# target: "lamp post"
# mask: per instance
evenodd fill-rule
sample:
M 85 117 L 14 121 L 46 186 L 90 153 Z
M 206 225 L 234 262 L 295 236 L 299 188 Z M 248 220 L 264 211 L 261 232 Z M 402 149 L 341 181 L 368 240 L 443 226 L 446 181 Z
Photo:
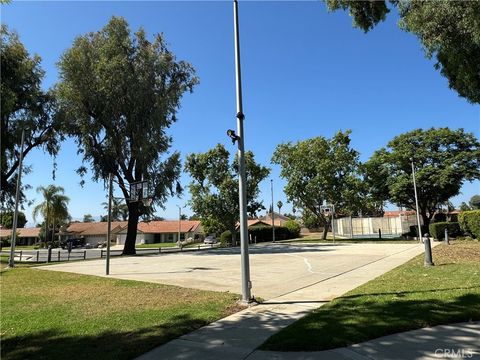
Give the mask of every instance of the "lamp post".
M 178 233 L 178 242 L 180 245 L 181 239 L 181 228 L 182 212 L 182 207 L 179 205 L 177 205 L 177 206 L 179 210 L 179 216 Z
M 422 236 L 419 211 L 418 197 L 416 183 L 415 167 L 414 166 L 413 158 L 409 159 L 411 160 L 412 173 L 414 190 L 416 206 L 417 227 L 417 229 L 419 241 L 422 241 Z
M 275 241 L 275 231 L 274 216 L 275 218 L 274 211 L 274 203 L 273 186 L 273 179 L 271 179 L 271 193 L 272 207 L 272 211 L 271 215 L 272 219 L 272 237 L 274 243 Z
M 21 146 L 19 158 L 19 162 L 17 178 L 17 182 L 15 202 L 15 208 L 13 221 L 12 232 L 12 237 L 9 262 L 9 267 L 13 268 L 15 266 L 14 261 L 15 250 L 16 240 L 16 235 L 18 215 L 19 196 L 20 192 L 21 182 L 22 166 L 23 156 L 24 142 L 25 132 L 26 131 L 22 130 L 21 141 Z M 46 228 L 46 229 L 48 233 L 48 228 Z
M 107 236 L 107 243 L 106 264 L 106 275 L 109 275 L 110 271 L 110 256 L 111 236 L 112 208 L 113 186 L 113 177 L 112 173 L 109 173 L 109 188 L 108 209 L 108 215 Z
M 240 56 L 238 13 L 238 5 L 237 0 L 233 0 L 234 26 L 235 59 L 236 81 L 236 107 L 238 151 L 239 167 L 239 198 L 240 220 L 241 257 L 242 287 L 242 302 L 251 302 L 251 287 L 249 261 L 248 236 L 247 213 L 246 181 L 244 139 L 244 131 L 243 124 L 244 116 L 243 112 L 242 95 L 241 75 Z

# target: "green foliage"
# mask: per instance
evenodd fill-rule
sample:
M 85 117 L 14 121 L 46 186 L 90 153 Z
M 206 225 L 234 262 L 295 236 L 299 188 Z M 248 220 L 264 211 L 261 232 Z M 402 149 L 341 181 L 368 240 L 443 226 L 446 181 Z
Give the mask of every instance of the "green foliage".
M 2 227 L 8 229 L 12 229 L 13 227 L 13 223 L 14 211 L 2 211 L 0 214 L 0 223 Z M 17 224 L 17 228 L 23 228 L 27 222 L 27 221 L 26 217 L 24 213 L 19 211 L 18 213 Z
M 118 198 L 113 197 L 112 200 L 112 208 L 111 206 L 112 219 L 116 221 L 127 221 L 128 219 L 128 205 L 123 202 L 125 201 Z M 100 205 L 103 205 L 107 213 L 106 218 L 108 221 L 108 202 L 104 202 Z
M 292 238 L 298 238 L 300 234 L 301 228 L 297 221 L 293 220 L 289 220 L 284 223 L 284 227 L 288 230 Z
M 172 140 L 166 131 L 175 121 L 181 98 L 185 92 L 191 92 L 198 81 L 192 66 L 185 61 L 177 61 L 173 53 L 169 51 L 162 35 L 156 34 L 153 41 L 148 40 L 144 30 L 140 28 L 133 36 L 124 18 L 113 17 L 101 31 L 77 37 L 72 47 L 63 54 L 58 64 L 61 80 L 57 87 L 61 107 L 69 121 L 69 131 L 76 139 L 85 162 L 90 164 L 95 181 L 108 179 L 108 174 L 112 173 L 118 182 L 126 200 L 130 197 L 128 183 L 148 180 L 150 194 L 154 205 L 162 207 L 168 197 L 182 192 L 178 180 L 181 172 L 180 155 L 177 151 L 168 155 Z M 156 207 L 144 207 L 141 202 L 129 202 L 129 226 L 123 254 L 134 254 L 137 224 L 140 216 L 151 216 Z M 83 166 L 77 170 L 80 175 L 85 175 L 87 169 Z
M 271 226 L 257 226 L 249 228 L 249 235 L 253 242 L 266 242 L 273 241 L 273 232 Z M 290 229 L 284 226 L 275 226 L 275 240 L 286 240 L 296 238 L 299 236 L 295 232 L 291 232 Z
M 448 79 L 450 88 L 454 89 L 461 96 L 473 103 L 480 103 L 480 64 L 478 60 L 480 56 L 480 1 L 451 1 L 447 0 L 433 1 L 395 1 L 389 2 L 398 8 L 400 15 L 399 27 L 417 36 L 422 44 L 427 58 L 436 57 L 435 68 L 440 70 L 442 75 Z M 368 31 L 385 18 L 389 10 L 386 5 L 386 1 L 361 1 L 339 0 L 327 0 L 327 5 L 331 10 L 344 9 L 348 8 L 353 19 L 354 25 Z
M 416 170 L 416 180 L 419 197 L 419 204 L 420 212 L 425 225 L 429 224 L 439 205 L 446 203 L 452 197 L 458 195 L 462 186 L 465 181 L 472 181 L 480 178 L 480 144 L 472 133 L 466 133 L 463 129 L 453 130 L 446 128 L 432 128 L 427 130 L 418 129 L 397 136 L 387 144 L 387 148 L 383 148 L 375 152 L 366 165 L 369 170 L 366 180 L 376 191 L 378 196 L 399 206 L 415 210 L 415 200 L 412 175 L 411 159 L 413 159 Z
M 295 144 L 288 143 L 277 146 L 272 159 L 273 163 L 281 166 L 281 177 L 287 180 L 287 184 L 284 190 L 288 199 L 296 207 L 316 217 L 316 222 L 327 228 L 330 220 L 321 212 L 324 201 L 335 204 L 337 212 L 349 213 L 359 211 L 362 205 L 362 184 L 358 175 L 359 159 L 359 153 L 350 147 L 350 131 L 343 132 L 339 131 L 333 138 L 329 139 L 318 137 L 299 142 Z
M 480 195 L 476 195 L 472 196 L 469 202 L 469 204 L 472 210 L 479 209 L 480 209 Z
M 35 221 L 39 214 L 45 219 L 41 227 L 40 234 L 40 238 L 47 241 L 54 240 L 54 234 L 60 227 L 70 220 L 70 217 L 68 211 L 68 206 L 69 198 L 63 194 L 64 192 L 64 188 L 59 186 L 51 185 L 45 187 L 41 186 L 37 188 L 37 193 L 42 194 L 44 201 L 34 207 L 32 215 Z
M 56 102 L 52 93 L 42 90 L 41 83 L 45 74 L 40 66 L 41 58 L 37 55 L 31 56 L 20 41 L 17 33 L 8 30 L 7 26 L 1 24 L 1 90 L 0 94 L 1 104 L 1 139 L 0 143 L 1 151 L 1 185 L 0 200 L 3 206 L 13 206 L 15 197 L 16 181 L 18 171 L 22 129 L 25 130 L 25 143 L 23 153 L 24 158 L 33 149 L 38 148 L 52 155 L 57 155 L 63 136 L 61 132 L 63 124 L 60 117 L 56 117 Z M 21 203 L 25 200 L 23 192 L 29 185 L 23 185 L 21 195 Z M 32 169 L 28 166 L 24 166 L 23 170 L 26 174 Z
M 477 239 L 480 239 L 480 210 L 474 210 L 472 211 L 467 211 L 459 213 L 459 220 L 460 226 L 463 232 Z
M 449 236 L 456 237 L 460 235 L 461 235 L 460 224 L 457 222 L 436 222 L 438 223 L 433 223 L 429 225 L 429 234 L 434 238 L 439 240 L 443 240 L 445 237 L 445 229 L 447 229 L 448 233 Z
M 223 145 L 219 144 L 205 153 L 191 154 L 187 157 L 185 168 L 192 178 L 189 188 L 191 196 L 190 205 L 193 211 L 201 218 L 202 224 L 206 233 L 221 233 L 229 229 L 236 237 L 235 230 L 236 226 L 239 221 L 238 165 L 237 158 L 230 164 L 230 154 Z M 245 152 L 247 186 L 247 209 L 252 216 L 264 206 L 256 200 L 259 194 L 259 183 L 267 177 L 270 172 L 268 168 L 256 163 L 252 152 Z
M 83 218 L 83 222 L 93 222 L 95 221 L 92 215 L 90 214 L 85 214 Z
M 225 230 L 220 236 L 220 243 L 222 247 L 225 247 L 232 244 L 232 232 L 229 230 Z M 238 233 L 237 236 L 238 238 Z

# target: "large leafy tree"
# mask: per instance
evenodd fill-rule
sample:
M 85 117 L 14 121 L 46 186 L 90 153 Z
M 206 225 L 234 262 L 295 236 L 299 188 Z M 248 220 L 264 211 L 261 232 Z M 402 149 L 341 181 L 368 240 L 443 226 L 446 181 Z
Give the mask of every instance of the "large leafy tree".
M 473 196 L 472 196 L 469 202 L 470 207 L 473 209 L 480 209 L 480 195 L 475 195 Z
M 185 168 L 192 178 L 189 188 L 191 196 L 190 206 L 196 215 L 200 216 L 204 228 L 207 233 L 219 233 L 227 230 L 231 230 L 235 242 L 236 227 L 239 221 L 238 163 L 237 157 L 230 163 L 230 154 L 223 145 L 219 144 L 205 153 L 191 154 L 187 157 Z M 255 162 L 253 152 L 246 152 L 245 157 L 246 162 L 247 194 L 247 209 L 250 216 L 254 216 L 256 212 L 264 208 L 261 202 L 257 200 L 259 193 L 259 183 L 269 175 L 270 169 Z
M 102 30 L 78 37 L 71 48 L 65 52 L 58 63 L 61 81 L 58 85 L 58 93 L 62 108 L 70 121 L 70 132 L 76 139 L 85 162 L 90 164 L 95 181 L 107 179 L 111 172 L 118 183 L 128 205 L 128 230 L 123 254 L 134 254 L 138 220 L 140 216 L 151 214 L 155 207 L 147 208 L 140 202 L 130 202 L 129 183 L 148 180 L 152 205 L 162 207 L 167 198 L 181 191 L 178 181 L 181 169 L 179 152 L 168 154 L 172 141 L 166 131 L 175 122 L 182 95 L 187 91 L 191 92 L 198 81 L 191 65 L 183 61 L 177 61 L 173 53 L 168 50 L 162 35 L 157 34 L 152 42 L 148 40 L 142 28 L 132 36 L 128 25 L 124 18 L 113 17 Z M 78 172 L 85 174 L 87 168 L 81 167 Z
M 412 33 L 418 37 L 422 44 L 428 58 L 436 57 L 435 68 L 440 70 L 441 74 L 448 79 L 450 88 L 454 89 L 461 96 L 473 103 L 480 103 L 480 48 L 480 1 L 460 1 L 440 0 L 436 1 L 404 0 L 405 1 L 391 0 L 390 4 L 398 9 L 400 15 L 399 26 L 404 30 Z M 327 5 L 331 10 L 348 9 L 353 20 L 355 26 L 367 31 L 383 20 L 390 11 L 386 1 L 378 0 L 373 1 L 327 0 Z
M 17 33 L 8 30 L 7 25 L 1 25 L 1 90 L 0 94 L 1 104 L 1 169 L 0 173 L 1 179 L 1 187 L 0 200 L 5 207 L 11 207 L 14 200 L 21 148 L 21 132 L 25 130 L 25 143 L 23 151 L 24 159 L 33 148 L 40 148 L 52 155 L 56 155 L 63 137 L 61 133 L 62 127 L 62 122 L 55 112 L 55 100 L 51 92 L 45 92 L 40 86 L 45 73 L 40 66 L 41 58 L 37 55 L 31 56 L 20 41 Z M 21 203 L 26 199 L 22 191 L 21 196 Z M 31 170 L 27 165 L 24 169 L 26 173 Z
M 69 198 L 64 195 L 64 188 L 60 186 L 50 185 L 45 187 L 41 186 L 37 188 L 37 193 L 41 194 L 43 198 L 43 201 L 34 207 L 32 215 L 35 221 L 39 214 L 44 218 L 45 237 L 46 241 L 53 241 L 55 230 L 69 220 L 68 206 Z
M 366 181 L 376 188 L 376 196 L 383 199 L 415 211 L 415 202 L 411 163 L 413 159 L 416 175 L 416 180 L 419 202 L 419 211 L 425 225 L 429 224 L 439 206 L 447 203 L 449 199 L 459 194 L 461 187 L 465 181 L 472 181 L 480 178 L 480 143 L 472 133 L 466 133 L 463 129 L 453 130 L 446 128 L 433 128 L 426 130 L 419 129 L 399 135 L 389 142 L 386 147 L 376 151 L 366 165 L 369 169 Z
M 289 201 L 297 208 L 304 212 L 314 216 L 319 224 L 323 225 L 324 231 L 323 237 L 326 238 L 331 219 L 323 213 L 322 208 L 324 201 L 335 205 L 337 212 L 346 212 L 351 213 L 359 211 L 360 199 L 359 190 L 360 182 L 358 173 L 359 161 L 359 153 L 350 147 L 350 131 L 342 132 L 340 131 L 329 140 L 321 136 L 295 143 L 289 143 L 278 145 L 273 155 L 272 162 L 281 166 L 281 177 L 288 181 L 284 191 Z
M 4 228 L 8 229 L 12 229 L 13 225 L 13 223 L 14 211 L 10 210 L 1 210 L 0 215 L 0 225 Z M 17 225 L 18 228 L 23 228 L 27 222 L 26 215 L 22 212 L 18 212 Z

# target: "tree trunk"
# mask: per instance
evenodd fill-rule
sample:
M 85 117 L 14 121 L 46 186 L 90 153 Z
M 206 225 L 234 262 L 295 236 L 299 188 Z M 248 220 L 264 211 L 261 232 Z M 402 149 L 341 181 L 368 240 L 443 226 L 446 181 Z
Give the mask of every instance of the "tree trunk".
M 237 233 L 235 228 L 233 228 L 233 230 L 230 229 L 232 236 L 232 246 L 236 246 L 237 238 Z
M 421 209 L 420 213 L 422 217 L 423 223 L 424 226 L 428 229 L 430 222 L 430 217 L 428 216 L 426 211 L 422 210 Z M 423 237 L 423 234 L 422 235 Z
M 129 213 L 127 235 L 123 251 L 123 255 L 136 255 L 135 244 L 136 246 L 137 229 L 139 216 L 138 207 L 138 202 L 132 202 L 128 204 Z

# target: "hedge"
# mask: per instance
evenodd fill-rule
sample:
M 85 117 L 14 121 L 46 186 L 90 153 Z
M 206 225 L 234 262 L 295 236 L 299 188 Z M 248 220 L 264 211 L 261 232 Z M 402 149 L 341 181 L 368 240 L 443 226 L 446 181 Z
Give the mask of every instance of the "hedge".
M 418 237 L 417 232 L 418 234 L 418 226 L 416 225 L 411 225 L 410 227 L 410 231 L 408 234 L 409 236 L 414 237 Z M 429 232 L 429 228 L 425 225 L 421 225 L 421 228 L 422 236 Z
M 290 233 L 291 238 L 298 238 L 300 235 L 301 228 L 299 224 L 294 220 L 289 220 L 285 222 L 284 227 L 286 227 Z
M 257 227 L 253 227 L 248 229 L 249 237 L 253 242 L 269 242 L 273 240 L 273 234 L 272 227 L 268 226 L 261 226 Z M 298 237 L 300 232 L 300 226 L 295 223 L 296 226 L 289 224 L 289 226 L 285 226 L 275 227 L 275 240 L 282 240 L 293 239 Z M 223 246 L 231 244 L 232 240 L 232 233 L 227 230 L 220 235 L 220 241 Z M 239 241 L 240 237 L 239 233 L 237 231 L 237 241 Z
M 461 212 L 458 217 L 461 229 L 465 233 L 473 237 L 473 238 L 480 239 L 480 210 L 469 211 Z
M 455 237 L 462 234 L 461 233 L 460 224 L 457 222 L 440 222 L 436 223 L 433 223 L 429 225 L 429 232 L 432 237 L 439 240 L 444 240 L 445 236 L 445 229 L 447 229 L 449 237 L 450 236 Z

